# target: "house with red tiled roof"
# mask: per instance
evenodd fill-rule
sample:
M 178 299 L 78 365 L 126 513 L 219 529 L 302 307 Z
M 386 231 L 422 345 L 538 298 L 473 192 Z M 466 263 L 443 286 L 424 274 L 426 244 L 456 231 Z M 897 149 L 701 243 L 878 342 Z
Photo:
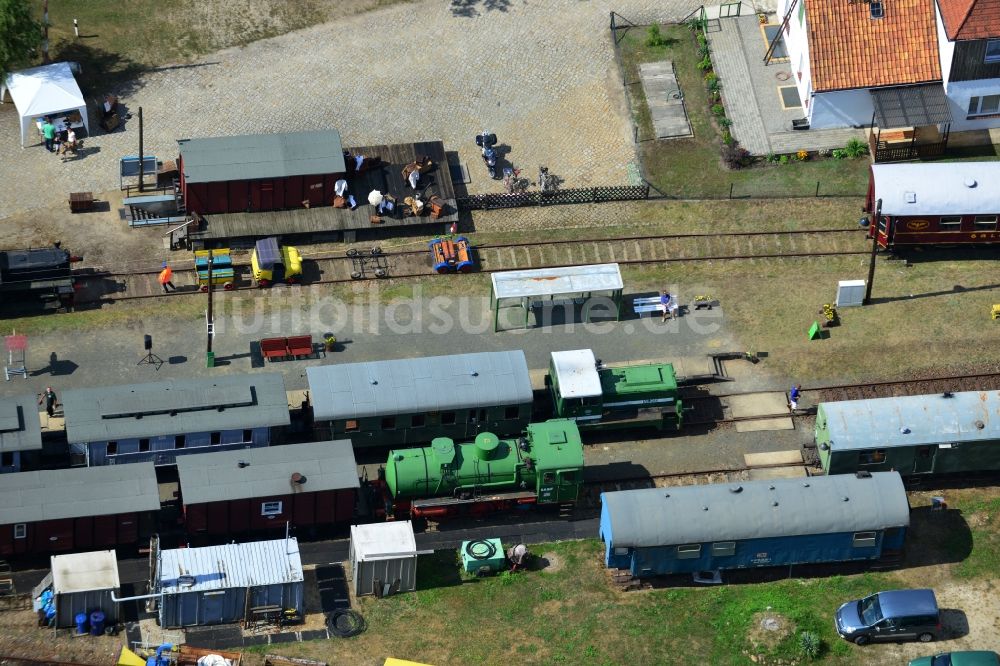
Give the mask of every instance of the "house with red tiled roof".
M 1000 126 L 1000 0 L 779 0 L 778 11 L 784 19 L 782 36 L 806 119 L 799 125 L 818 129 L 852 127 L 872 128 L 873 145 L 884 139 L 918 142 L 919 135 L 943 149 L 950 131 Z

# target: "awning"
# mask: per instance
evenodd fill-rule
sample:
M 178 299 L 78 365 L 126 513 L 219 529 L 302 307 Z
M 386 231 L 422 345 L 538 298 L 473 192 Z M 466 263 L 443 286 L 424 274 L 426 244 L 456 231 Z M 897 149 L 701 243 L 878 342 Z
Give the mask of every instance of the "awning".
M 941 83 L 921 85 L 871 89 L 875 111 L 875 122 L 881 128 L 915 127 L 948 123 L 952 121 L 948 101 Z

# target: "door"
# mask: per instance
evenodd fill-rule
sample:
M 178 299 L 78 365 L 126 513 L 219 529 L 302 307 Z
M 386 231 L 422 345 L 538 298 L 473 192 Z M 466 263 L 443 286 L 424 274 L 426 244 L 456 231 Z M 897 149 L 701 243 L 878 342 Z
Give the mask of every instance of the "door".
M 580 475 L 578 470 L 572 469 L 570 470 L 560 470 L 557 472 L 556 499 L 559 503 L 568 502 L 574 502 L 577 498 L 580 480 Z
M 914 460 L 913 473 L 917 474 L 933 473 L 935 456 L 938 447 L 931 445 L 926 446 L 920 446 L 916 448 Z
M 274 210 L 274 185 L 272 181 L 261 181 L 259 185 L 260 197 L 260 210 L 265 211 Z
M 202 624 L 216 624 L 224 622 L 224 606 L 225 592 L 211 592 L 203 594 L 203 616 L 201 620 Z

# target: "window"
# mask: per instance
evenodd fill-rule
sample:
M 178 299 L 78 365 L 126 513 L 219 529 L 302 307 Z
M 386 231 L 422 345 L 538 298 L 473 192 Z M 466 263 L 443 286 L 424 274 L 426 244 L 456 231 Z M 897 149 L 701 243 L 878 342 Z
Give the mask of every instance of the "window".
M 978 96 L 971 97 L 968 109 L 968 116 L 987 115 L 997 113 L 1000 109 L 1000 94 L 996 95 Z
M 798 10 L 798 22 L 800 27 L 802 27 L 804 21 L 805 11 L 805 0 L 800 0 Z
M 870 4 L 869 2 L 870 15 L 872 19 L 880 19 L 884 17 L 884 10 L 883 3 L 878 0 L 871 0 Z
M 117 455 L 117 451 L 118 445 L 117 441 L 109 441 L 106 445 L 106 455 L 111 456 Z
M 922 447 L 918 447 L 917 452 L 918 457 L 926 459 L 931 457 L 931 446 L 923 446 Z
M 735 555 L 736 543 L 732 541 L 727 542 L 717 542 L 712 544 L 712 555 L 718 557 L 731 556 Z
M 677 547 L 677 559 L 694 559 L 700 557 L 701 545 L 699 544 L 689 544 L 687 545 L 681 545 Z
M 268 502 L 262 502 L 261 507 L 261 516 L 269 516 L 280 515 L 282 512 L 282 501 L 270 501 Z
M 865 465 L 866 464 L 883 464 L 886 460 L 886 454 L 885 450 L 872 450 L 868 451 L 863 451 L 859 453 L 859 464 Z
M 391 416 L 381 418 L 381 426 L 382 430 L 395 430 L 396 426 L 396 418 Z
M 614 547 L 613 554 L 617 556 L 625 556 L 629 554 L 629 549 L 622 547 Z
M 576 472 L 572 470 L 568 471 L 564 471 L 560 474 L 562 482 L 568 484 L 575 483 L 576 479 Z
M 554 483 L 555 477 L 554 472 L 548 471 L 543 474 L 543 481 L 542 479 L 543 484 L 550 484 Z
M 974 224 L 976 229 L 995 229 L 997 224 L 997 215 L 987 215 L 985 216 L 976 216 L 974 219 Z
M 355 420 L 346 420 L 344 430 L 346 432 L 354 432 L 359 431 L 359 421 Z
M 217 445 L 221 444 L 222 436 L 221 432 L 211 432 L 210 435 L 210 445 Z
M 411 417 L 411 426 L 415 428 L 424 427 L 425 423 L 425 416 L 422 414 L 416 414 Z
M 878 228 L 880 232 L 885 233 L 887 228 L 887 220 L 885 217 L 881 217 L 879 220 Z
M 518 418 L 520 411 L 518 406 L 506 406 L 504 413 L 504 420 L 513 420 Z
M 186 435 L 175 435 L 174 449 L 181 449 L 185 448 L 186 444 Z
M 456 423 L 456 416 L 455 412 L 451 411 L 441 412 L 441 424 L 446 425 L 451 425 Z
M 872 531 L 868 531 L 866 532 L 860 532 L 854 533 L 852 546 L 855 548 L 868 548 L 876 546 L 876 532 Z
M 26 523 L 20 523 L 14 525 L 14 539 L 25 539 L 27 534 Z
M 1000 62 L 1000 39 L 996 39 L 994 40 L 989 40 L 986 46 L 985 63 L 996 63 Z
M 242 443 L 252 443 L 253 439 L 253 431 L 250 429 L 244 429 L 242 436 Z
M 961 216 L 947 216 L 939 218 L 939 228 L 943 230 L 956 230 L 960 228 L 962 219 Z
M 13 452 L 9 451 L 5 451 L 0 454 L 0 466 L 5 467 L 14 467 L 14 459 Z
M 139 440 L 139 452 L 150 452 L 150 441 L 147 437 Z

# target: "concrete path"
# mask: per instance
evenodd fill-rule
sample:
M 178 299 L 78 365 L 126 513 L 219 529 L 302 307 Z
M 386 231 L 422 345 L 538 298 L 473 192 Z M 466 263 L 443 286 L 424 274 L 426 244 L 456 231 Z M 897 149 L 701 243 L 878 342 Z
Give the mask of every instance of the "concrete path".
M 642 63 L 639 67 L 645 97 L 657 138 L 691 137 L 692 133 L 684 105 L 683 93 L 677 83 L 672 60 L 649 63 Z

